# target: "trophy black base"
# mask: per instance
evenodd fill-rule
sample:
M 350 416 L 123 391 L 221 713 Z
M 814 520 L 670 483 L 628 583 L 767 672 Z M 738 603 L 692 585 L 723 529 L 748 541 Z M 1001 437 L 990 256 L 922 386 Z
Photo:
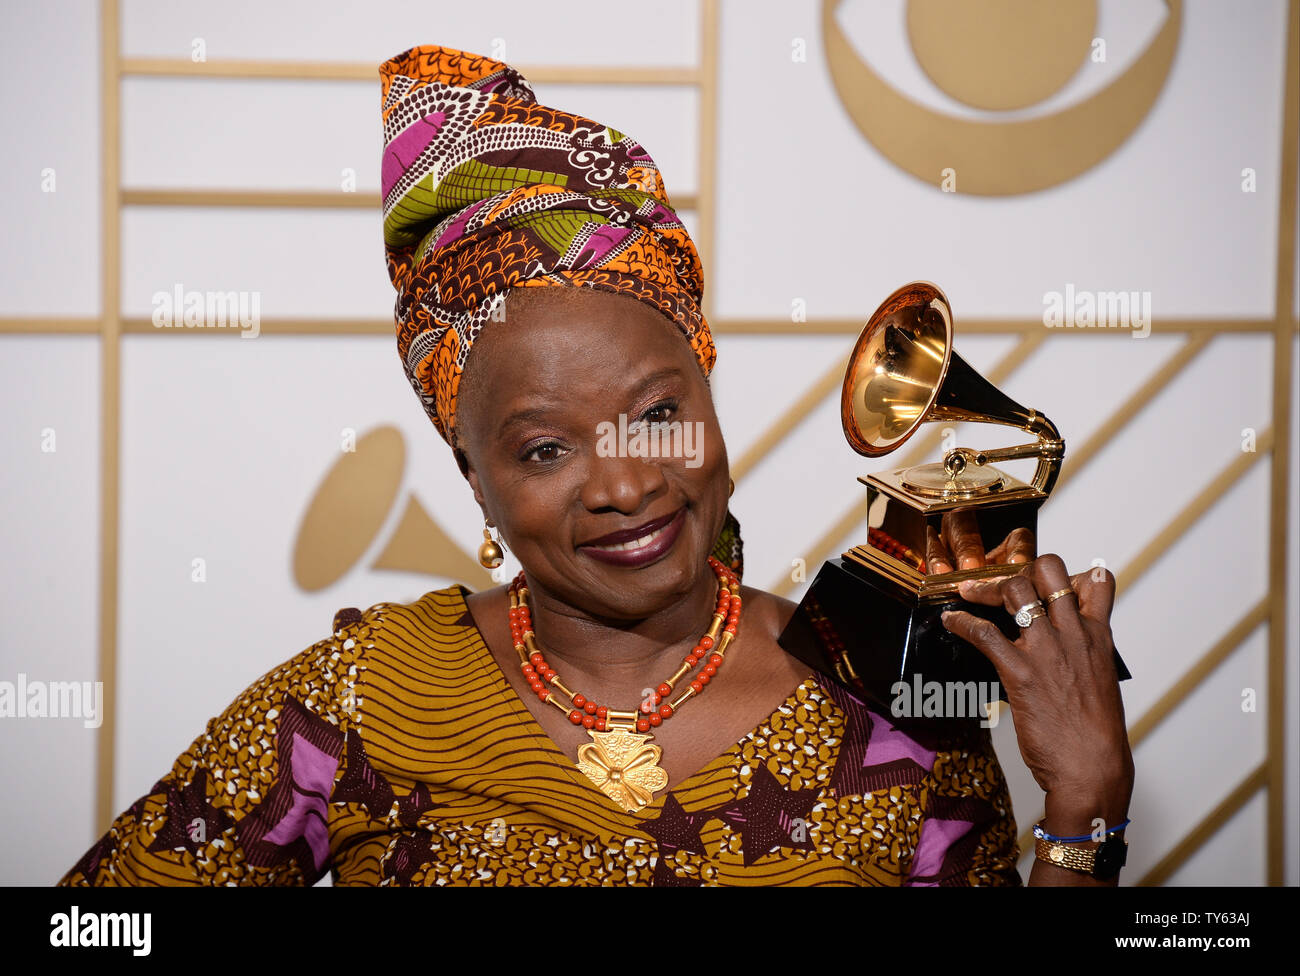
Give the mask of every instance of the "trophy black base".
M 976 691 L 980 701 L 1006 700 L 1006 693 L 990 660 L 978 649 L 942 626 L 941 613 L 957 608 L 994 622 L 1010 641 L 1019 637 L 1020 629 L 1004 608 L 968 603 L 957 598 L 945 603 L 923 603 L 904 589 L 851 560 L 836 558 L 824 563 L 777 642 L 789 653 L 836 681 L 858 697 L 889 714 L 913 718 L 929 717 L 935 688 L 948 690 L 940 693 L 947 704 L 972 701 L 960 688 Z M 947 707 L 933 717 L 984 719 L 983 709 L 965 709 L 974 714 L 955 714 Z M 1115 661 L 1120 681 L 1131 676 L 1116 652 Z M 908 698 L 900 712 L 900 693 Z

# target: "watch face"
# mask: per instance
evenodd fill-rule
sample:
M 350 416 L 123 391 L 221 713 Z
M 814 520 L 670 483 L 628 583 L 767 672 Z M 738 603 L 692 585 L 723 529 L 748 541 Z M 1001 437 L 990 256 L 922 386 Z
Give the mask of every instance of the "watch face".
M 1127 845 L 1123 840 L 1116 836 L 1111 836 L 1106 839 L 1096 851 L 1092 876 L 1102 879 L 1108 879 L 1114 876 L 1126 863 Z

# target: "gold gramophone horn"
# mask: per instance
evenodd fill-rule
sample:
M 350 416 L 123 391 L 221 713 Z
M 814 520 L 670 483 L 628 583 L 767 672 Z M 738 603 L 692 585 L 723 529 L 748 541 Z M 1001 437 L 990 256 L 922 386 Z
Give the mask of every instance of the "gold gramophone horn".
M 323 478 L 308 507 L 298 531 L 293 558 L 293 576 L 299 587 L 312 593 L 336 582 L 365 555 L 397 502 L 405 464 L 405 444 L 398 428 L 382 425 L 358 439 L 355 451 L 344 453 Z M 414 495 L 408 495 L 401 521 L 370 568 L 419 573 L 466 582 L 481 580 L 488 572 L 457 545 L 427 513 Z
M 1036 457 L 1039 462 L 1031 485 L 1047 495 L 1057 479 L 1065 445 L 1049 418 L 1010 399 L 971 367 L 952 348 L 953 324 L 950 306 L 941 289 L 928 282 L 912 282 L 889 295 L 864 328 L 851 355 L 842 390 L 841 415 L 844 434 L 855 451 L 869 457 L 885 456 L 900 447 L 925 422 L 975 422 L 1001 424 L 1025 430 L 1038 438 L 1036 443 L 984 451 L 957 447 L 947 452 L 943 462 L 916 466 L 901 473 L 904 486 L 920 494 L 946 498 L 970 498 L 1001 490 L 1006 483 L 1003 474 L 983 466 L 992 461 Z

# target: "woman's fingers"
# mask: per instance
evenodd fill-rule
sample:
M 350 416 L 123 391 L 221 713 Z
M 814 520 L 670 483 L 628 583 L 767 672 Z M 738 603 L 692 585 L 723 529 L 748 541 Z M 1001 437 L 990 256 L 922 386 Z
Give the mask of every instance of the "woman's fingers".
M 1034 616 L 1027 626 L 1021 626 L 1021 638 L 1027 640 L 1032 640 L 1044 636 L 1043 631 L 1052 632 L 1053 625 L 1044 608 L 1040 613 L 1041 599 L 1035 584 L 1028 575 L 1021 573 L 1007 578 L 1001 585 L 1004 607 L 1013 618 L 1022 609 L 1029 609 Z
M 1070 580 L 1079 600 L 1079 612 L 1084 616 L 1108 625 L 1115 598 L 1116 588 L 1116 579 L 1105 567 L 1097 567 L 1089 571 L 1076 575 Z
M 985 548 L 974 509 L 962 509 L 946 514 L 942 520 L 943 539 L 959 570 L 977 568 L 985 565 Z
M 931 526 L 927 526 L 926 530 L 927 552 L 926 550 L 927 571 L 931 574 L 952 573 L 954 569 L 952 557 L 938 532 Z
M 1036 538 L 1031 531 L 1023 527 L 1013 530 L 992 550 L 985 552 L 983 539 L 974 510 L 967 509 L 949 513 L 943 517 L 941 531 L 927 526 L 926 564 L 928 574 L 938 574 L 999 564 L 1028 564 L 1036 558 Z
M 1001 563 L 1020 564 L 1031 562 L 1036 556 L 1036 538 L 1028 528 L 1020 527 L 1008 534 L 1001 543 L 988 553 L 986 563 L 992 565 Z
M 999 576 L 987 579 L 979 580 L 966 580 L 959 583 L 957 587 L 960 595 L 966 601 L 987 606 L 999 606 L 1005 604 L 1001 589 L 1001 583 L 1009 577 Z
M 993 622 L 965 611 L 945 611 L 941 616 L 942 625 L 952 633 L 974 645 L 992 662 L 1004 685 L 1010 688 L 1017 682 L 1022 668 L 1019 650 L 1007 639 Z
M 1079 618 L 1079 601 L 1071 578 L 1061 558 L 1054 554 L 1047 554 L 1034 561 L 1031 572 L 1036 592 L 1042 601 L 1052 623 L 1055 627 L 1072 636 L 1082 634 L 1082 624 Z M 1060 594 L 1049 602 L 1047 598 L 1054 594 Z

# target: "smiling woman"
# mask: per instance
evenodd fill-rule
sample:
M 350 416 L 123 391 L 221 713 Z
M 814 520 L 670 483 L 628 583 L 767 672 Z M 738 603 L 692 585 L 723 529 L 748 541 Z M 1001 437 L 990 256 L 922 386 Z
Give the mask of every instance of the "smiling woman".
M 252 684 L 64 877 L 61 884 L 311 884 L 330 871 L 336 884 L 769 884 L 940 885 L 1018 884 L 1016 828 L 1008 791 L 986 727 L 934 721 L 902 727 L 786 653 L 777 642 L 794 605 L 743 584 L 739 526 L 729 511 L 729 461 L 707 379 L 716 355 L 700 303 L 704 283 L 695 248 L 670 206 L 653 160 L 634 140 L 606 126 L 537 104 L 527 83 L 507 64 L 445 48 L 423 46 L 384 64 L 385 243 L 397 300 L 398 346 L 408 378 L 453 454 L 486 521 L 524 568 L 512 583 L 473 594 L 460 584 L 429 592 L 415 602 L 339 611 L 332 634 Z M 1122 818 L 1122 788 L 1100 809 L 1091 791 L 1119 780 L 1059 778 L 1048 825 L 1071 829 L 1085 810 Z M 691 454 L 607 449 L 609 425 L 638 436 L 679 426 L 699 433 Z M 1066 732 L 1114 734 L 1114 707 L 1105 701 L 1091 723 Z M 1089 877 L 1046 865 L 1031 881 L 1087 884 Z

